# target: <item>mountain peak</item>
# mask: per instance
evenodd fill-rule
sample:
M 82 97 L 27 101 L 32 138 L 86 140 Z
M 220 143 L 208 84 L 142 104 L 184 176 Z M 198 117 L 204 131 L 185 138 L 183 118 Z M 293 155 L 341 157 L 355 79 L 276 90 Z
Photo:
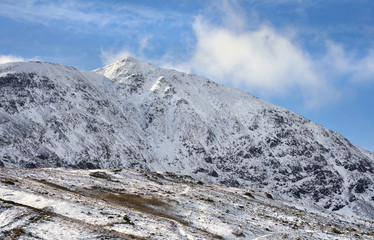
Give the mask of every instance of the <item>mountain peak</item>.
M 121 58 L 113 63 L 103 67 L 103 68 L 111 66 L 113 68 L 125 66 L 129 67 L 130 66 L 150 66 L 157 67 L 147 62 L 142 61 L 131 56 L 127 56 L 122 58 Z
M 141 62 L 141 61 L 131 56 L 126 56 L 121 58 L 116 62 Z
M 125 56 L 127 57 L 122 58 L 115 62 L 98 69 L 96 69 L 93 71 L 101 74 L 111 79 L 113 79 L 117 76 L 123 76 L 131 73 L 132 74 L 141 74 L 145 72 L 153 71 L 159 67 L 157 67 L 149 63 L 143 62 L 135 58 L 130 56 Z

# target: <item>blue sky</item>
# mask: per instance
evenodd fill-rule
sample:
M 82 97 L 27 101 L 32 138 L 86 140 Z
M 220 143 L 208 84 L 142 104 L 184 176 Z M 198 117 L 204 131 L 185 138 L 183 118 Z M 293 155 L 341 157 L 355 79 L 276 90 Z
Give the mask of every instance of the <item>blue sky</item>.
M 160 0 L 98 1 L 16 1 L 0 0 L 0 62 L 27 60 L 37 60 L 55 62 L 86 70 L 96 69 L 127 55 L 158 65 L 198 74 L 229 86 L 240 88 L 274 104 L 285 107 L 341 134 L 357 145 L 374 152 L 374 2 L 370 0 L 242 0 L 218 0 L 196 1 L 192 0 L 164 1 Z

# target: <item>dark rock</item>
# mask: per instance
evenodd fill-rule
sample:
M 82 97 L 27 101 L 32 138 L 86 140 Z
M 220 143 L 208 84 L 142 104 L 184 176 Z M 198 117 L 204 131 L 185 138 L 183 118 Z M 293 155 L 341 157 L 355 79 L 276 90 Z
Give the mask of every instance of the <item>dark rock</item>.
M 240 186 L 240 183 L 236 180 L 230 179 L 226 179 L 222 181 L 219 183 L 226 185 L 234 187 L 236 187 Z
M 100 178 L 104 179 L 111 180 L 110 174 L 109 176 L 107 173 L 103 172 L 93 172 L 89 174 L 91 176 L 96 178 Z
M 214 170 L 213 170 L 207 175 L 214 177 L 218 177 L 218 173 Z
M 80 161 L 79 163 L 72 167 L 75 167 L 73 168 L 86 169 L 99 169 L 101 168 L 97 165 L 91 162 Z
M 337 211 L 345 207 L 345 205 L 339 204 L 340 205 L 335 205 L 332 210 L 333 211 Z
M 199 168 L 194 171 L 195 175 L 197 173 L 203 172 L 204 173 L 210 172 L 206 169 L 202 168 Z
M 25 168 L 34 169 L 32 168 L 37 168 L 37 165 L 34 163 L 32 162 L 28 162 L 25 164 Z
M 364 193 L 367 188 L 372 184 L 372 181 L 371 181 L 367 179 L 359 179 L 355 185 L 354 188 L 356 193 Z
M 205 161 L 205 162 L 209 163 L 213 163 L 213 161 L 211 157 L 209 156 L 204 159 Z

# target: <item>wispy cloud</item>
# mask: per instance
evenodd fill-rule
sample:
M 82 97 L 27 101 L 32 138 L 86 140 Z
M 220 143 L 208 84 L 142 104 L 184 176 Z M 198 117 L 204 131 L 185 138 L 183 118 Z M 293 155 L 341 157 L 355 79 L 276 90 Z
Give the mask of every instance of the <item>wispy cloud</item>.
M 25 61 L 25 59 L 21 57 L 13 55 L 0 55 L 0 64 L 2 64 L 12 62 L 20 62 Z
M 124 48 L 118 51 L 108 50 L 101 49 L 101 53 L 100 56 L 101 60 L 104 65 L 108 65 L 117 61 L 122 58 L 130 56 L 135 57 L 136 57 L 136 55 L 126 48 Z
M 104 1 L 45 1 L 36 1 L 22 0 L 16 1 L 4 0 L 0 2 L 0 16 L 11 18 L 15 20 L 31 22 L 47 25 L 52 21 L 62 21 L 61 26 L 72 28 L 81 29 L 83 25 L 89 26 L 100 27 L 110 26 L 112 30 L 119 30 L 115 27 L 125 27 L 133 29 L 142 24 L 148 24 L 169 19 L 179 19 L 179 13 L 154 10 L 143 5 L 134 5 L 123 3 L 108 3 Z
M 102 63 L 106 65 L 110 64 L 122 58 L 130 56 L 137 58 L 142 60 L 151 62 L 153 60 L 147 59 L 147 58 L 144 53 L 145 50 L 151 47 L 149 43 L 150 39 L 152 39 L 152 35 L 147 35 L 143 37 L 138 39 L 138 42 L 137 49 L 133 49 L 127 46 L 123 47 L 122 48 L 118 50 L 110 49 L 105 49 L 101 48 L 100 51 L 100 58 Z
M 354 52 L 347 52 L 341 44 L 331 41 L 327 41 L 326 44 L 327 51 L 322 61 L 325 68 L 330 70 L 337 74 L 344 75 L 348 75 L 350 78 L 350 83 L 357 83 L 374 82 L 374 48 L 368 49 L 366 55 L 360 57 L 356 56 L 358 54 Z

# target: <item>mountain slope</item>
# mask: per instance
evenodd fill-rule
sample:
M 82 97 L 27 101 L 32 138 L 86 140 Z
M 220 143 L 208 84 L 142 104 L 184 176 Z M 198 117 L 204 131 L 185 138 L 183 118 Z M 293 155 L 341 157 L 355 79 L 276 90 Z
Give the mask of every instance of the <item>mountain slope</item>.
M 123 155 L 128 163 L 141 164 L 139 159 L 147 158 L 146 151 L 142 150 L 142 146 L 136 144 L 141 140 L 134 129 L 128 124 L 126 115 L 115 105 L 110 102 L 102 92 L 97 90 L 83 74 L 74 68 L 48 63 L 28 62 L 3 65 L 0 69 L 0 84 L 1 88 L 0 101 L 0 127 L 1 131 L 0 138 L 1 156 L 0 163 L 8 167 L 25 167 L 68 166 L 83 168 L 114 167 L 123 165 Z
M 374 159 L 373 154 L 353 145 L 345 138 L 292 112 L 265 102 L 240 90 L 223 86 L 201 77 L 161 68 L 128 57 L 94 72 L 82 72 L 65 66 L 36 62 L 2 65 L 0 72 L 1 95 L 0 126 L 1 162 L 6 167 L 35 167 L 66 166 L 89 168 L 133 167 L 191 175 L 203 181 L 245 188 L 260 189 L 288 199 L 320 206 L 332 210 L 374 219 L 374 192 L 373 183 Z

